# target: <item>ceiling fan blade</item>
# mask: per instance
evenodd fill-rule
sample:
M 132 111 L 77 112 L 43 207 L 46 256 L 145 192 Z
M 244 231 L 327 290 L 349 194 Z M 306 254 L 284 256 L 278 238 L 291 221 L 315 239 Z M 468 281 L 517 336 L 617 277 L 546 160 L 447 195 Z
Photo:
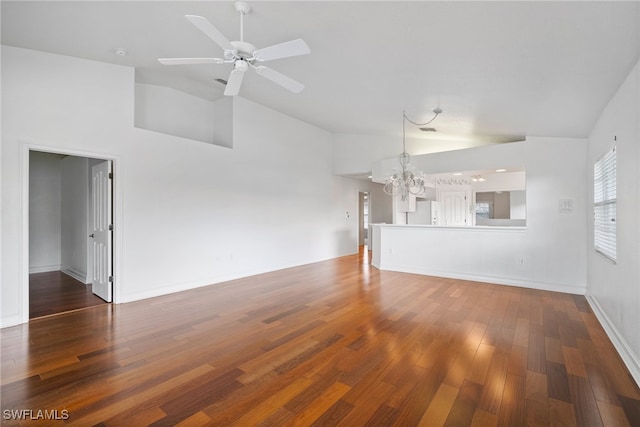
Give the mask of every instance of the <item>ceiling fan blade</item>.
M 263 66 L 255 67 L 257 73 L 262 76 L 297 94 L 304 89 L 304 85 L 301 83 L 270 68 Z
M 245 73 L 247 69 L 247 65 L 242 61 L 237 61 L 245 65 L 236 64 L 233 71 L 231 72 L 228 80 L 226 86 L 224 93 L 225 96 L 235 96 L 239 94 L 240 89 L 243 79 Z
M 215 27 L 205 18 L 200 16 L 194 15 L 185 15 L 185 18 L 191 22 L 195 26 L 225 50 L 233 50 L 234 48 L 226 37 Z
M 295 56 L 310 54 L 310 49 L 303 39 L 297 39 L 290 41 L 256 50 L 254 54 L 255 59 L 260 62 Z
M 168 65 L 177 65 L 200 64 L 220 64 L 224 63 L 224 60 L 219 58 L 159 58 L 158 60 L 161 64 Z

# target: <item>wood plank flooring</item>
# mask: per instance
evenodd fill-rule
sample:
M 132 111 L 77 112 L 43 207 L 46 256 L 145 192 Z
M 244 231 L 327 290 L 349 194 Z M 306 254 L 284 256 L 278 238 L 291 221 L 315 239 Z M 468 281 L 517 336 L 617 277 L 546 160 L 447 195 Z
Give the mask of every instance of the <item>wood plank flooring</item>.
M 91 289 L 91 285 L 86 285 L 70 276 L 59 271 L 54 271 L 50 272 L 29 274 L 29 318 L 31 319 L 58 313 L 64 312 L 105 304 L 105 301 L 93 294 Z
M 383 271 L 368 266 L 366 253 L 289 269 L 138 302 L 118 305 L 105 304 L 76 312 L 34 320 L 26 325 L 2 329 L 2 410 L 57 410 L 68 418 L 46 424 L 126 426 L 145 425 L 292 426 L 640 426 L 640 391 L 582 296 Z M 3 420 L 3 424 L 43 424 L 42 420 Z

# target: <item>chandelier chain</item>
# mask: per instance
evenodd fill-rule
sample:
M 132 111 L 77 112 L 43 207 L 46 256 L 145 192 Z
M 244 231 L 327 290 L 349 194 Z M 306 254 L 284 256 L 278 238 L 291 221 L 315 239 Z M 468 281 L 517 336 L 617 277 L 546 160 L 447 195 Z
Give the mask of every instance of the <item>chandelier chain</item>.
M 413 124 L 417 126 L 425 126 L 433 122 L 442 112 L 441 108 L 437 108 L 433 110 L 434 115 L 431 119 L 426 122 L 422 123 L 415 122 L 408 118 L 404 110 L 403 111 L 403 115 L 404 119 Z

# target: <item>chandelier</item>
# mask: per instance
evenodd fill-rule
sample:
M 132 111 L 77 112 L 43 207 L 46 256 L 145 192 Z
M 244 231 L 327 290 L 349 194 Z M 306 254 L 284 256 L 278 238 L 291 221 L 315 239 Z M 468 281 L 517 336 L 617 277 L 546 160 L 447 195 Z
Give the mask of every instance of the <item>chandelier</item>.
M 416 172 L 410 163 L 410 156 L 406 150 L 405 124 L 407 121 L 417 126 L 424 126 L 429 124 L 435 120 L 442 111 L 439 107 L 433 110 L 435 115 L 432 119 L 424 123 L 417 123 L 409 119 L 403 110 L 402 139 L 403 151 L 399 156 L 400 170 L 394 169 L 391 175 L 385 179 L 385 183 L 383 189 L 386 194 L 393 196 L 400 196 L 401 200 L 406 200 L 409 194 L 417 195 L 424 192 L 425 188 L 425 181 L 423 172 L 418 171 Z

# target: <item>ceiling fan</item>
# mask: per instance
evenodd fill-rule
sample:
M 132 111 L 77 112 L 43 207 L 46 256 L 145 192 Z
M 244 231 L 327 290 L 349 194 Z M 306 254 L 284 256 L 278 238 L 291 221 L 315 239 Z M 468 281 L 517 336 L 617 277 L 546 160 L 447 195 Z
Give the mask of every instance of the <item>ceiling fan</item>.
M 208 64 L 217 64 L 232 63 L 233 67 L 227 82 L 224 95 L 231 96 L 238 95 L 246 71 L 251 68 L 260 75 L 297 94 L 304 88 L 303 84 L 289 77 L 263 65 L 258 65 L 259 63 L 277 59 L 310 54 L 310 49 L 302 39 L 298 39 L 259 49 L 256 49 L 254 45 L 244 41 L 243 34 L 243 17 L 252 10 L 246 2 L 238 1 L 233 4 L 240 15 L 240 41 L 230 41 L 214 26 L 204 17 L 193 15 L 185 15 L 185 18 L 217 44 L 224 49 L 224 58 L 159 58 L 159 62 L 165 65 Z

